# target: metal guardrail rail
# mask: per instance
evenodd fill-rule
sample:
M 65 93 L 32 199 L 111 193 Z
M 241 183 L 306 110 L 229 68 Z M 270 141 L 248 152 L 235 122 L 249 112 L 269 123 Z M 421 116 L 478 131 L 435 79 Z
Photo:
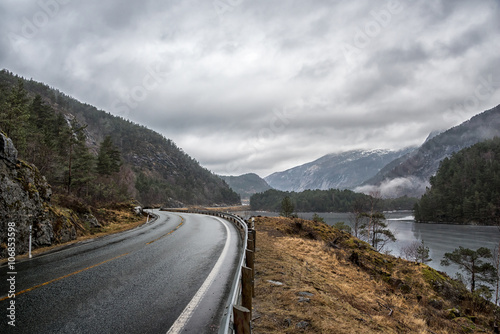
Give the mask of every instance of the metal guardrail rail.
M 235 329 L 235 322 L 233 308 L 236 306 L 242 306 L 243 285 L 249 283 L 244 283 L 242 271 L 248 262 L 247 255 L 249 251 L 247 248 L 249 243 L 249 229 L 247 223 L 240 217 L 236 215 L 228 213 L 215 211 L 193 210 L 169 209 L 160 209 L 161 211 L 165 211 L 189 213 L 203 214 L 206 215 L 217 216 L 232 222 L 239 229 L 242 243 L 241 254 L 231 287 L 230 293 L 225 306 L 225 311 L 220 323 L 219 334 L 237 334 L 240 332 Z M 248 324 L 245 324 L 248 329 L 250 329 L 250 319 L 248 319 Z M 252 260 L 252 273 L 253 271 L 253 258 Z M 253 291 L 253 283 L 250 291 Z M 251 314 L 251 309 L 249 310 Z

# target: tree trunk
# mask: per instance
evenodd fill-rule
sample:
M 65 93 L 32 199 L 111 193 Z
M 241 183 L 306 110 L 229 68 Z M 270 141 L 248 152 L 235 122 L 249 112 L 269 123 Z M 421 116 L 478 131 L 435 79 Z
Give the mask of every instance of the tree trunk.
M 68 196 L 70 193 L 71 184 L 71 180 L 72 174 L 71 176 L 71 171 L 72 165 L 71 167 L 72 161 L 72 145 L 70 142 L 69 149 L 69 157 L 68 174 L 68 181 L 67 190 Z

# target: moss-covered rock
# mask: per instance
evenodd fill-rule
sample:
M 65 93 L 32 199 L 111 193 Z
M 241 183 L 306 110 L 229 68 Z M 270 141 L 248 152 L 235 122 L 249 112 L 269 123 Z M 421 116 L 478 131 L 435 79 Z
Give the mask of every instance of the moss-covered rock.
M 64 214 L 61 210 L 55 210 L 50 203 L 52 191 L 46 179 L 35 166 L 17 159 L 17 151 L 10 140 L 0 133 L 0 259 L 7 256 L 7 239 L 8 223 L 15 224 L 15 245 L 16 255 L 27 253 L 29 246 L 29 230 L 32 225 L 32 244 L 33 248 L 44 246 L 49 246 L 55 243 L 70 241 L 76 238 L 76 227 L 80 218 L 73 213 Z
M 456 308 L 451 308 L 446 310 L 447 317 L 450 319 L 454 319 L 460 317 L 461 315 L 460 311 Z

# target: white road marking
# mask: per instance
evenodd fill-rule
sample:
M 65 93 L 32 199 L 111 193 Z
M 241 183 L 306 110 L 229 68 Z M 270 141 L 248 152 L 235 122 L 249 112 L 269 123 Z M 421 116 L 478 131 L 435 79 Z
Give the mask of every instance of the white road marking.
M 181 314 L 174 323 L 167 333 L 168 334 L 176 334 L 180 333 L 187 323 L 191 317 L 194 311 L 206 293 L 208 289 L 215 279 L 229 250 L 231 236 L 228 224 L 225 220 L 215 217 L 213 217 L 222 223 L 226 229 L 227 235 L 226 242 L 222 252 L 219 258 L 205 281 L 189 303 L 185 308 Z

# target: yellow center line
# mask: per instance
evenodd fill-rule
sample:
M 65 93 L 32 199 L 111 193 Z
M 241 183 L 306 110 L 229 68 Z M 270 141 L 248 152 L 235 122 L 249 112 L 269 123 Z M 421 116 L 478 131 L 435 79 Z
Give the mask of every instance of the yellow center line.
M 130 253 L 125 253 L 110 259 L 106 260 L 94 265 L 85 268 L 74 272 L 54 279 L 37 285 L 27 289 L 15 293 L 15 296 L 34 290 L 41 287 L 52 283 L 77 274 L 101 265 L 126 255 Z M 9 298 L 8 296 L 1 298 L 0 301 L 1 301 L 5 300 Z
M 181 219 L 181 223 L 174 228 L 174 229 L 167 233 L 145 244 L 148 245 L 161 239 L 162 238 L 167 236 L 171 234 L 181 227 L 182 226 L 184 222 L 184 218 L 180 216 L 179 216 Z

